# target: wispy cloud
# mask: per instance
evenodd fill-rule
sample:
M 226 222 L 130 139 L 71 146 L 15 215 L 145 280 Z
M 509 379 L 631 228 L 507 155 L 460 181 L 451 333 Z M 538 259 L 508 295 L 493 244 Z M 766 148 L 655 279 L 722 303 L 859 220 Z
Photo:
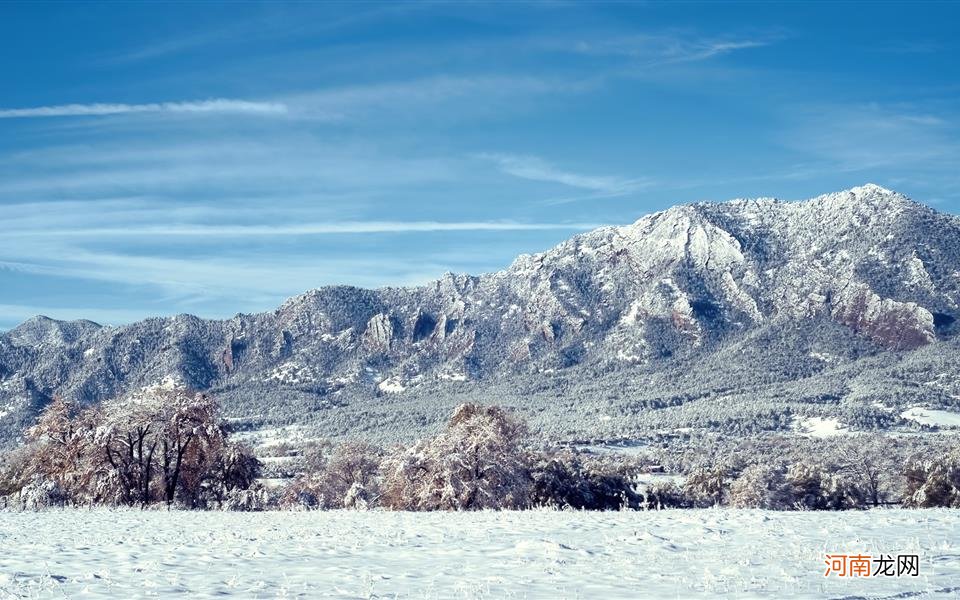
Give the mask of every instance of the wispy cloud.
M 132 104 L 124 103 L 79 103 L 17 108 L 0 108 L 0 119 L 109 116 L 116 115 L 161 114 L 196 115 L 230 114 L 271 117 L 283 117 L 285 121 L 323 123 L 417 120 L 421 121 L 428 114 L 431 120 L 461 118 L 465 116 L 486 115 L 502 118 L 524 107 L 523 101 L 558 93 L 575 94 L 593 89 L 597 84 L 596 78 L 553 78 L 534 75 L 474 74 L 455 76 L 442 75 L 382 81 L 367 84 L 334 86 L 282 93 L 267 101 L 219 98 L 193 101 Z
M 578 41 L 572 47 L 574 52 L 587 55 L 600 56 L 618 56 L 628 58 L 643 66 L 653 66 L 673 63 L 696 62 L 737 51 L 767 46 L 778 40 L 781 36 L 771 35 L 753 38 L 707 38 L 676 34 L 637 34 L 622 36 L 607 37 L 600 39 Z
M 621 177 L 601 175 L 590 175 L 558 168 L 544 159 L 535 156 L 494 153 L 477 154 L 479 158 L 494 162 L 502 172 L 518 178 L 558 184 L 608 195 L 625 195 L 650 186 L 652 181 L 644 178 L 630 179 Z
M 321 260 L 310 253 L 229 256 L 225 253 L 205 257 L 149 255 L 93 250 L 68 244 L 46 243 L 14 250 L 27 256 L 15 261 L 0 261 L 0 271 L 10 270 L 18 277 L 62 278 L 112 284 L 114 290 L 125 290 L 130 287 L 152 290 L 151 313 L 170 314 L 186 310 L 202 313 L 211 306 L 218 307 L 214 315 L 221 314 L 225 305 L 230 312 L 260 310 L 276 306 L 286 298 L 317 286 L 347 284 L 373 288 L 388 285 L 421 285 L 437 278 L 445 272 L 460 269 L 458 262 L 442 255 L 426 254 L 418 256 L 328 256 Z M 22 318 L 42 311 L 49 316 L 63 318 L 63 313 L 36 308 L 17 312 Z M 106 314 L 102 319 L 109 322 L 126 321 L 125 317 L 110 316 L 113 311 L 87 313 L 87 319 Z M 77 312 L 67 316 L 78 317 L 85 313 Z
M 221 237 L 249 237 L 338 235 L 359 234 L 453 232 L 506 231 L 539 231 L 562 230 L 570 231 L 587 230 L 602 226 L 597 223 L 529 223 L 501 221 L 487 222 L 476 221 L 460 222 L 414 221 L 410 222 L 396 221 L 368 221 L 364 222 L 335 222 L 267 225 L 171 225 L 103 228 L 98 227 L 67 229 L 14 230 L 4 233 L 10 237 L 142 237 L 146 236 Z
M 106 141 L 89 145 L 57 146 L 0 156 L 0 195 L 21 201 L 31 197 L 110 197 L 140 195 L 174 194 L 184 197 L 199 195 L 228 197 L 259 194 L 303 196 L 309 194 L 319 195 L 345 189 L 389 189 L 396 192 L 400 187 L 458 180 L 462 173 L 455 161 L 442 157 L 400 156 L 365 143 L 334 144 L 316 136 L 285 130 L 259 138 L 250 136 L 213 134 L 201 141 L 177 132 L 158 132 L 155 139 L 143 137 Z
M 944 169 L 954 173 L 956 163 L 960 158 L 960 145 L 957 141 L 958 128 L 955 120 L 945 115 L 933 113 L 916 106 L 887 106 L 876 104 L 849 105 L 821 105 L 801 110 L 794 118 L 796 123 L 782 137 L 786 145 L 832 163 L 839 169 L 853 171 L 877 168 L 920 168 L 926 171 Z
M 458 76 L 442 75 L 313 90 L 284 97 L 283 101 L 288 105 L 293 116 L 304 119 L 318 117 L 324 120 L 344 119 L 375 114 L 404 118 L 422 119 L 424 114 L 429 114 L 429 120 L 441 119 L 446 115 L 475 114 L 516 110 L 518 99 L 539 97 L 556 93 L 576 93 L 590 90 L 596 83 L 592 78 L 553 78 L 536 75 L 508 74 L 472 74 Z
M 288 296 L 325 284 L 349 284 L 369 287 L 423 284 L 450 270 L 478 273 L 506 266 L 515 253 L 515 246 L 495 247 L 505 231 L 513 241 L 566 238 L 567 233 L 593 228 L 595 223 L 576 222 L 468 221 L 345 220 L 341 214 L 354 211 L 328 205 L 319 198 L 233 200 L 227 210 L 214 199 L 210 203 L 141 197 L 86 201 L 42 201 L 5 204 L 0 239 L 0 280 L 87 281 L 92 289 L 112 289 L 122 298 L 126 290 L 151 290 L 149 301 L 142 302 L 143 314 L 166 314 L 187 311 L 218 317 L 226 305 L 229 312 L 260 310 L 277 305 Z M 7 321 L 40 313 L 59 318 L 83 316 L 83 311 L 52 311 L 42 306 L 15 310 L 7 306 Z M 106 310 L 86 313 L 91 319 L 110 322 L 126 322 L 128 313 Z M 453 232 L 459 244 L 433 244 L 425 239 L 450 240 Z M 488 240 L 483 252 L 471 253 L 478 240 Z M 393 250 L 386 256 L 381 249 L 387 243 Z M 10 304 L 23 299 L 4 298 Z M 4 317 L 4 307 L 0 307 L 0 322 Z
M 151 60 L 189 52 L 212 46 L 248 44 L 251 40 L 260 42 L 281 39 L 287 40 L 319 35 L 423 9 L 425 3 L 396 3 L 378 6 L 365 10 L 360 6 L 352 6 L 343 14 L 314 14 L 307 17 L 302 13 L 303 5 L 293 12 L 283 5 L 268 5 L 264 7 L 269 12 L 257 11 L 256 17 L 240 19 L 219 27 L 196 30 L 183 35 L 158 39 L 105 59 L 106 63 L 123 64 Z M 325 6 L 318 2 L 321 8 L 335 7 L 334 2 Z
M 73 104 L 43 106 L 37 107 L 0 109 L 0 118 L 24 118 L 82 116 L 96 116 L 147 113 L 180 113 L 185 114 L 230 113 L 262 115 L 282 115 L 289 111 L 284 103 L 270 102 L 261 102 L 221 98 L 198 101 L 136 104 L 112 103 Z
M 451 267 L 428 259 L 412 260 L 406 258 L 364 257 L 318 259 L 308 255 L 265 256 L 254 258 L 249 256 L 187 257 L 183 258 L 159 255 L 138 255 L 116 252 L 90 250 L 77 247 L 51 245 L 32 248 L 28 251 L 32 256 L 16 261 L 0 261 L 0 268 L 25 274 L 109 282 L 125 285 L 148 286 L 161 290 L 179 304 L 183 298 L 194 297 L 205 299 L 272 299 L 265 306 L 317 286 L 331 284 L 348 284 L 376 287 L 388 284 L 404 285 L 424 282 L 441 274 Z

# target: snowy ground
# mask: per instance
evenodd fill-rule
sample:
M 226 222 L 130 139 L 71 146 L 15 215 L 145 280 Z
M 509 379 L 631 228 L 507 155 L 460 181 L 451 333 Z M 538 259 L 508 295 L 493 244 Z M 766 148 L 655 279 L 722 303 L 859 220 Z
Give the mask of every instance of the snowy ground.
M 803 435 L 819 438 L 824 438 L 849 433 L 849 429 L 842 425 L 838 419 L 834 418 L 808 417 L 809 418 L 794 417 L 793 429 Z
M 902 418 L 910 419 L 922 424 L 936 426 L 943 428 L 960 428 L 960 413 L 950 411 L 933 409 L 922 407 L 914 407 L 909 409 L 901 414 Z
M 960 511 L 937 510 L 825 513 L 701 510 L 615 513 L 536 512 L 419 514 L 381 512 L 247 513 L 60 511 L 40 513 L 0 513 L 0 597 L 123 598 L 180 594 L 193 598 L 233 595 L 240 597 L 431 598 L 907 598 L 960 598 Z M 916 578 L 825 579 L 824 553 L 920 554 L 920 576 Z

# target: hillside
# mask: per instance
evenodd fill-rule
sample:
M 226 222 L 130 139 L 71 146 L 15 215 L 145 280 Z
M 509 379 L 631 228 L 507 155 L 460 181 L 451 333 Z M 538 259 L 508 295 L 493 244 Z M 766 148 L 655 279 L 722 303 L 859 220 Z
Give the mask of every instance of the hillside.
M 872 184 L 796 203 L 765 199 L 679 206 L 646 216 L 632 224 L 589 231 L 540 254 L 520 256 L 504 271 L 478 276 L 449 274 L 427 286 L 372 290 L 327 286 L 290 299 L 273 312 L 209 321 L 186 315 L 151 319 L 121 327 L 35 318 L 0 336 L 0 438 L 10 442 L 55 393 L 92 403 L 170 377 L 218 394 L 240 428 L 298 424 L 327 435 L 362 435 L 387 440 L 413 436 L 445 416 L 452 404 L 467 398 L 518 406 L 545 432 L 556 438 L 625 437 L 689 427 L 728 431 L 786 430 L 811 417 L 834 419 L 846 428 L 902 426 L 901 412 L 916 405 L 948 410 L 959 403 L 960 221 Z

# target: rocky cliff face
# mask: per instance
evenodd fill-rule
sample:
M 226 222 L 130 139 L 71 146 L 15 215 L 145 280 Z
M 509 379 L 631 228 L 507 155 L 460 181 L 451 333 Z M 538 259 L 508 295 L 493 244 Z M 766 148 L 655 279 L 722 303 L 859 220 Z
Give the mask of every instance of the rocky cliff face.
M 598 229 L 575 237 L 544 253 L 520 256 L 507 270 L 483 276 L 448 275 L 424 287 L 366 290 L 339 286 L 314 290 L 290 299 L 273 312 L 210 322 L 186 315 L 148 320 L 123 327 L 101 327 L 91 322 L 58 322 L 38 316 L 0 337 L 0 426 L 22 425 L 56 393 L 94 402 L 172 375 L 197 388 L 230 390 L 255 387 L 265 396 L 282 390 L 296 392 L 303 410 L 330 404 L 342 392 L 371 396 L 399 394 L 429 383 L 432 388 L 519 374 L 535 376 L 585 364 L 600 366 L 606 374 L 641 365 L 648 367 L 715 353 L 761 328 L 789 328 L 828 321 L 881 350 L 910 351 L 953 337 L 960 308 L 960 218 L 941 214 L 884 188 L 868 185 L 798 203 L 764 199 L 681 206 L 643 217 L 631 225 Z

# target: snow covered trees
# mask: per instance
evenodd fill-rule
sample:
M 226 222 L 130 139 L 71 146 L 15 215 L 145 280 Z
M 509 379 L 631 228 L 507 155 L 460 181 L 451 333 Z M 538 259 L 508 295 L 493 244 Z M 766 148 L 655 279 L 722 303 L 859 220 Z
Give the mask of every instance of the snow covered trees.
M 527 433 L 526 426 L 500 407 L 484 407 L 474 404 L 463 404 L 456 409 L 444 431 L 437 436 L 420 442 L 412 447 L 397 451 L 387 457 L 383 466 L 383 504 L 391 508 L 409 510 L 461 510 L 523 508 L 529 505 L 532 480 L 529 473 L 529 458 L 522 444 Z
M 591 510 L 618 510 L 624 508 L 640 508 L 643 497 L 638 493 L 632 476 L 639 467 L 616 460 L 597 458 L 588 458 L 569 450 L 553 453 L 535 453 L 531 471 L 533 486 L 531 503 L 535 506 L 545 506 Z
M 835 510 L 867 508 L 898 501 L 913 507 L 960 506 L 960 456 L 954 436 L 944 436 L 934 443 L 920 438 L 863 434 L 815 440 L 786 437 L 745 439 L 689 438 L 687 446 L 651 448 L 645 457 L 533 446 L 525 424 L 506 408 L 468 404 L 457 406 L 444 429 L 432 437 L 385 452 L 365 442 L 311 442 L 312 450 L 278 476 L 295 479 L 273 497 L 257 481 L 262 466 L 248 448 L 230 441 L 219 421 L 214 398 L 175 386 L 156 386 L 94 408 L 82 408 L 60 398 L 51 403 L 27 433 L 25 447 L 0 455 L 0 507 L 94 504 L 144 506 L 160 502 L 193 508 L 260 510 L 267 507 L 325 509 L 381 507 L 398 510 L 451 510 L 518 509 L 543 506 L 589 510 L 647 509 L 725 506 L 779 510 Z
M 907 483 L 904 504 L 908 506 L 921 508 L 934 507 L 943 507 L 960 508 L 960 451 L 955 451 L 945 456 L 920 458 L 915 458 L 909 461 L 904 470 Z
M 568 451 L 539 451 L 530 449 L 526 425 L 501 407 L 462 404 L 455 409 L 445 429 L 436 436 L 383 453 L 365 443 L 347 442 L 337 446 L 320 442 L 304 459 L 305 472 L 287 486 L 279 505 L 285 508 L 360 508 L 378 506 L 398 510 L 430 511 L 440 510 L 518 509 L 536 506 L 604 510 L 640 507 L 642 498 L 636 491 L 633 477 L 639 466 Z
M 876 507 L 887 502 L 895 485 L 894 481 L 899 474 L 899 466 L 889 452 L 889 442 L 877 437 L 856 440 L 845 448 L 839 469 L 856 488 L 860 497 L 865 504 Z
M 48 482 L 57 488 L 61 495 L 68 496 L 79 494 L 84 487 L 88 485 L 89 467 L 86 455 L 89 451 L 94 425 L 89 413 L 81 413 L 75 403 L 56 397 L 39 416 L 36 424 L 27 431 L 27 439 L 32 442 L 32 452 L 27 452 L 26 471 L 27 478 Z
M 783 467 L 766 464 L 754 464 L 744 469 L 730 486 L 729 495 L 729 504 L 734 507 L 743 508 L 781 509 L 788 507 L 791 501 L 790 489 L 786 481 Z
M 691 500 L 694 506 L 701 507 L 719 506 L 724 500 L 727 475 L 724 469 L 719 467 L 699 468 L 689 473 L 685 480 L 682 488 L 685 496 Z
M 180 503 L 195 508 L 223 497 L 223 492 L 252 484 L 258 465 L 248 450 L 228 443 L 217 414 L 218 406 L 212 397 L 172 385 L 151 387 L 125 398 L 82 409 L 63 399 L 54 400 L 41 414 L 35 426 L 29 429 L 21 467 L 25 490 L 45 490 L 64 503 L 144 506 L 155 502 Z
M 216 463 L 226 444 L 225 435 L 217 420 L 217 406 L 212 397 L 174 386 L 150 388 L 128 398 L 107 403 L 99 408 L 91 442 L 94 458 L 101 452 L 106 464 L 98 466 L 114 478 L 119 504 L 144 505 L 160 500 L 170 504 L 177 500 L 194 507 L 201 501 L 202 484 Z
M 261 471 L 262 464 L 253 454 L 251 449 L 240 443 L 227 441 L 218 454 L 212 466 L 204 476 L 201 486 L 204 490 L 202 496 L 206 502 L 225 505 L 232 503 L 241 505 L 248 510 L 254 502 L 261 506 L 266 506 L 266 500 L 261 497 L 260 490 L 256 489 L 257 479 Z M 245 493 L 252 490 L 258 493 L 255 499 L 250 497 Z
M 307 472 L 296 479 L 287 487 L 280 501 L 281 505 L 288 508 L 296 507 L 325 509 L 334 508 L 362 508 L 374 503 L 379 495 L 379 473 L 381 458 L 379 450 L 366 442 L 346 442 L 334 448 L 331 444 L 320 444 L 306 460 Z

